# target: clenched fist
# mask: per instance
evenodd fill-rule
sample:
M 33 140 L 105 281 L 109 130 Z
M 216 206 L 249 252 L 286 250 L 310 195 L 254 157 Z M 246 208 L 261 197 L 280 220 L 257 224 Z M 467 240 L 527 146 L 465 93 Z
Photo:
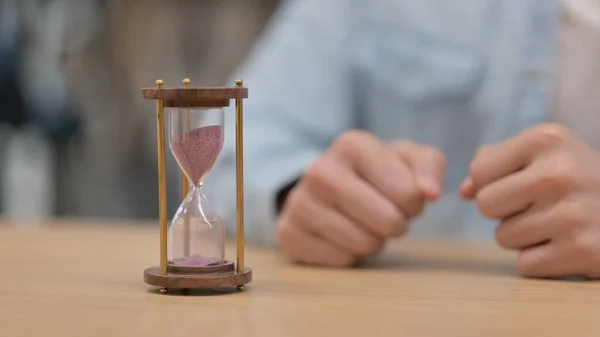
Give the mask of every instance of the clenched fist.
M 461 188 L 462 195 L 467 198 L 475 198 L 480 211 L 487 217 L 500 220 L 496 233 L 497 242 L 505 248 L 519 251 L 517 265 L 521 275 L 527 277 L 555 277 L 578 276 L 593 278 L 600 278 L 600 154 L 574 136 L 564 127 L 552 124 L 537 126 L 499 144 L 485 147 L 480 150 L 470 167 L 470 175 Z
M 350 266 L 379 251 L 388 238 L 396 237 L 405 233 L 410 220 L 421 213 L 427 201 L 434 201 L 440 196 L 445 168 L 445 158 L 440 152 L 430 147 L 408 142 L 387 143 L 366 132 L 351 131 L 342 135 L 306 172 L 289 194 L 277 222 L 277 236 L 283 252 L 293 261 L 319 265 L 343 267 Z

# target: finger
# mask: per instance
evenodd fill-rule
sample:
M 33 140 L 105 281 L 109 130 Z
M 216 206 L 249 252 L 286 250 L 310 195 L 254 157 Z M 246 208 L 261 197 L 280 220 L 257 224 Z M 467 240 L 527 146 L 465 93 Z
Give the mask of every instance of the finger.
M 310 234 L 299 227 L 291 225 L 282 221 L 278 226 L 278 236 L 282 249 L 287 256 L 294 261 L 309 264 L 329 266 L 344 267 L 352 265 L 355 261 L 353 256 L 321 238 Z
M 535 156 L 565 141 L 568 137 L 568 132 L 564 127 L 547 124 L 531 128 L 499 144 L 482 147 L 471 164 L 470 171 L 471 178 L 473 179 L 475 190 L 479 189 L 495 180 L 520 170 L 527 166 L 534 160 Z
M 573 259 L 574 256 L 564 249 L 563 245 L 558 244 L 554 241 L 546 244 L 540 245 L 525 249 L 519 253 L 517 261 L 517 268 L 520 275 L 524 277 L 533 278 L 558 278 L 570 276 L 578 276 L 578 266 L 577 261 Z
M 538 245 L 550 241 L 561 228 L 555 225 L 553 213 L 551 208 L 540 209 L 536 204 L 528 210 L 507 219 L 501 222 L 496 229 L 496 240 L 499 245 L 507 249 L 519 250 Z
M 445 156 L 438 150 L 432 147 L 428 146 L 419 145 L 415 143 L 407 141 L 399 141 L 391 144 L 392 149 L 403 159 L 405 160 L 416 177 L 416 180 L 426 200 L 433 201 L 437 200 L 440 196 L 442 192 L 446 162 Z
M 334 209 L 325 205 L 316 198 L 305 198 L 302 203 L 290 211 L 290 219 L 295 222 L 305 224 L 307 231 L 313 235 L 318 236 L 331 243 L 342 250 L 356 256 L 367 256 L 379 250 L 382 244 L 380 239 L 358 226 L 345 216 Z M 397 235 L 404 231 L 400 226 Z
M 337 210 L 365 230 L 378 237 L 386 237 L 393 236 L 402 231 L 406 224 L 406 218 L 401 209 L 384 196 L 371 185 L 363 180 L 347 166 L 336 162 L 337 159 L 326 158 L 306 172 L 303 178 L 308 193 L 312 196 L 318 196 L 324 205 Z
M 476 197 L 478 206 L 481 213 L 486 216 L 493 219 L 502 219 L 507 218 L 530 207 L 535 200 L 540 191 L 534 187 L 536 180 L 536 171 L 531 169 L 527 169 L 510 175 L 484 186 L 477 193 Z
M 398 158 L 387 145 L 375 137 L 367 134 L 359 133 L 355 136 L 350 134 L 338 141 L 336 154 L 338 159 L 346 163 L 354 172 L 383 197 L 401 209 L 407 218 L 414 217 L 422 211 L 424 201 L 413 174 L 405 162 Z
M 473 181 L 470 177 L 466 177 L 463 181 L 460 186 L 459 191 L 460 195 L 465 199 L 470 200 L 468 199 L 472 199 L 475 197 L 476 193 Z
M 520 138 L 511 138 L 500 144 L 496 145 L 489 145 L 481 148 L 470 166 L 470 176 L 473 182 L 474 191 L 477 191 L 487 185 L 509 174 L 519 171 L 527 165 L 530 156 L 528 150 L 523 148 L 524 146 Z
M 352 220 L 361 225 L 364 229 L 377 236 L 384 238 L 398 235 L 398 233 L 402 233 L 407 224 L 407 216 L 395 205 L 387 199 L 370 185 L 363 181 L 349 175 L 340 181 L 346 181 L 339 188 L 333 200 L 333 205 Z

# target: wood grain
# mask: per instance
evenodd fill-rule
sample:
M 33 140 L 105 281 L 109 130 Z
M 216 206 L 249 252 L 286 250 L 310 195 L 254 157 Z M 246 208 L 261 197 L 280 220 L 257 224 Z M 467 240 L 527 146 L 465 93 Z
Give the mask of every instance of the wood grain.
M 221 88 L 165 88 L 161 89 L 155 88 L 144 88 L 141 90 L 142 98 L 147 99 L 161 100 L 184 101 L 218 100 L 235 99 L 241 99 L 248 98 L 248 88 L 242 87 L 225 87 Z
M 361 268 L 349 269 L 314 268 L 289 264 L 275 251 L 251 246 L 246 247 L 246 261 L 253 271 L 253 279 L 243 292 L 225 295 L 204 295 L 163 296 L 143 282 L 143 270 L 158 263 L 158 222 L 130 222 L 87 221 L 74 219 L 57 221 L 39 228 L 16 228 L 0 223 L 0 336 L 93 337 L 118 336 L 183 336 L 238 337 L 352 336 L 535 337 L 597 337 L 600 330 L 600 286 L 597 282 L 577 282 L 521 279 L 515 273 L 515 254 L 501 250 L 493 244 L 429 239 L 407 238 L 392 242 L 378 258 Z M 227 257 L 235 256 L 234 242 L 229 242 Z

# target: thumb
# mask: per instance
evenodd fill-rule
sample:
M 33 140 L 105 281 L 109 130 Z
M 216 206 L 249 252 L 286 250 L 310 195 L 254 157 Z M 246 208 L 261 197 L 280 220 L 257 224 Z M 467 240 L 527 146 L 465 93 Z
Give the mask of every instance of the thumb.
M 430 201 L 434 201 L 438 200 L 442 193 L 443 189 L 443 184 L 446 167 L 446 159 L 443 153 L 437 149 L 430 146 L 416 144 L 412 142 L 403 141 L 393 143 L 392 147 L 397 154 L 406 162 L 411 169 L 420 188 L 426 200 Z

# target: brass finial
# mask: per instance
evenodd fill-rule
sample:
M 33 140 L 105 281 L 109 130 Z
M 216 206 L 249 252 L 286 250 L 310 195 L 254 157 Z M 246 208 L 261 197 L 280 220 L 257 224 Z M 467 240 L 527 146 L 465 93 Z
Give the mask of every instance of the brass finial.
M 158 88 L 162 88 L 164 83 L 162 80 L 158 80 L 156 81 L 156 85 Z
M 235 82 L 236 86 L 240 87 L 243 86 L 243 80 L 241 79 L 237 79 Z
M 192 81 L 188 78 L 185 78 L 183 81 L 184 88 L 190 87 L 189 86 L 191 82 Z

